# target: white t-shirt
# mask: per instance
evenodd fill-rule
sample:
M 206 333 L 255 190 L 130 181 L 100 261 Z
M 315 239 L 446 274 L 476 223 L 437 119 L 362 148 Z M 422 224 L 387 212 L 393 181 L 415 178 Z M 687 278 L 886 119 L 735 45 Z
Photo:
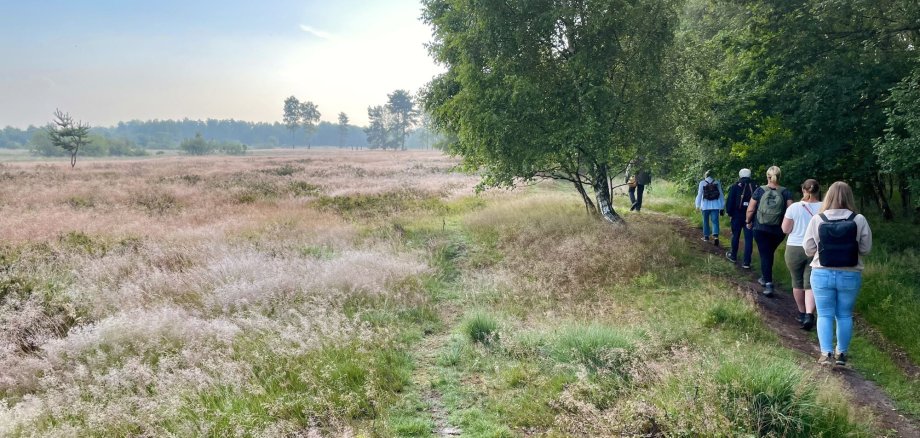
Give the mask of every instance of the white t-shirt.
M 819 214 L 822 202 L 814 202 L 808 203 L 801 201 L 792 204 L 787 210 L 784 217 L 793 221 L 793 231 L 788 235 L 787 246 L 803 246 L 805 232 L 809 222 L 813 216 Z

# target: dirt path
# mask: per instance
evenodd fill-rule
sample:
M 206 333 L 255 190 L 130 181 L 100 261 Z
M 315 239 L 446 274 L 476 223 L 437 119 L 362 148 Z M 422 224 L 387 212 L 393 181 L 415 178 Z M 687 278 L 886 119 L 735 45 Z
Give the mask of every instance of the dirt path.
M 437 390 L 433 388 L 433 383 L 437 376 L 436 364 L 441 347 L 447 344 L 450 337 L 450 333 L 439 333 L 426 336 L 417 346 L 418 355 L 416 358 L 417 368 L 412 378 L 414 386 L 418 389 L 422 398 L 428 405 L 428 411 L 435 425 L 435 429 L 431 432 L 439 438 L 460 436 L 463 432 L 459 428 L 451 426 L 448 421 L 448 413 Z
M 810 338 L 809 333 L 799 329 L 795 319 L 798 314 L 798 310 L 791 292 L 777 287 L 777 293 L 768 298 L 761 294 L 762 288 L 756 280 L 756 270 L 747 271 L 739 269 L 739 275 L 730 280 L 738 286 L 737 290 L 750 296 L 757 305 L 765 322 L 778 336 L 785 347 L 799 351 L 817 359 L 820 353 L 818 343 Z M 902 437 L 920 437 L 920 423 L 916 419 L 900 414 L 892 401 L 881 388 L 851 368 L 835 367 L 833 371 L 845 384 L 852 395 L 855 403 L 872 411 L 881 430 L 892 430 Z M 884 349 L 907 375 L 915 378 L 920 375 L 920 367 L 912 363 L 906 354 L 884 340 L 880 334 L 871 330 L 867 324 L 857 318 L 855 322 L 860 333 L 871 339 L 880 348 Z M 730 242 L 730 234 L 725 234 L 721 248 L 699 241 L 700 231 L 682 219 L 661 215 L 664 219 L 672 224 L 675 230 L 692 242 L 698 251 L 721 258 L 725 257 L 726 247 Z

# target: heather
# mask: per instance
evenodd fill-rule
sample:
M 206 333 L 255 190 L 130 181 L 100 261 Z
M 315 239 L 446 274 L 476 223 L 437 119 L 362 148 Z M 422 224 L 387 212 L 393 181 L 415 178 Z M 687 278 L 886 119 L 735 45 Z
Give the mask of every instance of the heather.
M 746 297 L 725 277 L 732 271 L 723 261 L 700 257 L 676 229 L 680 224 L 656 214 L 627 215 L 628 228 L 616 229 L 586 214 L 578 199 L 552 183 L 474 194 L 477 177 L 455 172 L 453 160 L 438 153 L 316 150 L 250 156 L 86 162 L 73 171 L 50 164 L 3 165 L 0 263 L 0 436 L 430 436 L 457 432 L 465 436 L 755 435 L 770 436 L 869 436 L 876 434 L 870 413 L 858 408 L 837 378 L 813 367 L 811 358 L 783 348 Z

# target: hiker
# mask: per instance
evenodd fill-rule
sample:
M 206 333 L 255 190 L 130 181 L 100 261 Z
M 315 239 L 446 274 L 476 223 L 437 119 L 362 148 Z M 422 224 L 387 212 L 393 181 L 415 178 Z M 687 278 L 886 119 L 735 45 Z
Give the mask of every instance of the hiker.
M 645 186 L 651 184 L 651 173 L 647 169 L 640 167 L 636 169 L 642 162 L 641 160 L 631 160 L 627 168 L 626 175 L 626 182 L 628 186 L 628 191 L 631 204 L 630 211 L 641 211 Z
M 852 311 L 862 283 L 863 257 L 870 252 L 872 244 L 871 230 L 865 217 L 855 212 L 855 202 L 852 190 L 845 182 L 839 181 L 832 184 L 827 191 L 820 213 L 810 220 L 804 235 L 804 248 L 807 256 L 813 256 L 811 280 L 818 313 L 817 330 L 821 354 L 820 363 L 827 365 L 834 363 L 842 366 L 846 365 L 848 348 L 852 337 Z M 833 345 L 835 321 L 836 327 L 837 354 L 835 359 Z
M 695 202 L 696 210 L 702 211 L 703 223 L 703 235 L 702 240 L 708 242 L 711 234 L 715 246 L 719 246 L 719 217 L 720 213 L 724 208 L 724 196 L 720 181 L 713 179 L 711 170 L 707 170 L 704 175 L 704 179 L 698 184 L 698 191 Z M 710 235 L 710 221 L 712 224 L 712 232 Z
M 750 177 L 751 171 L 745 167 L 739 171 L 739 180 L 730 188 L 725 207 L 726 214 L 731 218 L 731 228 L 732 232 L 731 249 L 726 253 L 726 257 L 733 263 L 737 263 L 737 254 L 742 231 L 744 235 L 744 253 L 741 268 L 750 270 L 753 250 L 753 231 L 745 227 L 746 213 L 752 194 L 756 188 Z
M 754 239 L 757 244 L 761 267 L 761 277 L 758 281 L 764 287 L 763 294 L 768 297 L 773 295 L 774 289 L 772 270 L 774 259 L 774 253 L 785 237 L 781 226 L 783 217 L 788 206 L 792 204 L 792 193 L 787 189 L 779 185 L 781 170 L 778 166 L 771 166 L 766 173 L 768 184 L 757 188 L 753 194 L 746 213 L 746 227 L 753 230 Z
M 815 322 L 814 310 L 815 304 L 810 282 L 812 257 L 806 255 L 803 243 L 806 229 L 812 217 L 819 213 L 822 205 L 820 188 L 818 182 L 813 179 L 807 179 L 801 186 L 802 200 L 793 204 L 786 211 L 781 227 L 784 233 L 788 234 L 784 257 L 792 279 L 793 295 L 799 311 L 798 320 L 802 329 L 811 331 Z

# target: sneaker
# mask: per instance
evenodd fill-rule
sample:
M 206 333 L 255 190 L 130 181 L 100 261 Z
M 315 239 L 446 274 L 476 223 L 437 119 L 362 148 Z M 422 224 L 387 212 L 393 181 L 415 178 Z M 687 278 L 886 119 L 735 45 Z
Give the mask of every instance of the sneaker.
M 736 257 L 733 255 L 731 251 L 727 251 L 729 252 L 726 252 L 726 258 L 733 263 L 736 263 L 737 261 Z
M 807 331 L 811 331 L 815 324 L 815 319 L 814 314 L 806 313 L 802 322 L 800 328 Z
M 757 282 L 762 286 L 766 286 L 766 284 L 767 284 L 763 278 L 764 277 L 761 277 L 757 279 Z
M 766 283 L 764 287 L 763 294 L 764 296 L 771 297 L 774 293 L 774 289 L 772 281 L 771 283 Z
M 819 357 L 818 364 L 824 366 L 831 366 L 835 364 L 835 359 L 833 353 L 829 352 L 828 353 L 824 353 Z
M 847 362 L 847 354 L 843 352 L 842 352 L 837 355 L 835 362 L 837 366 L 846 366 Z
M 718 247 L 719 246 L 719 238 L 717 237 L 715 237 L 713 241 L 714 246 Z
M 804 323 L 805 317 L 806 314 L 802 312 L 799 312 L 797 317 L 796 318 L 796 319 L 799 323 L 801 325 Z
M 750 270 L 751 269 L 751 265 L 749 264 L 742 264 L 741 268 L 744 269 Z
M 709 242 L 709 237 L 707 236 L 705 236 L 700 239 L 705 242 Z

